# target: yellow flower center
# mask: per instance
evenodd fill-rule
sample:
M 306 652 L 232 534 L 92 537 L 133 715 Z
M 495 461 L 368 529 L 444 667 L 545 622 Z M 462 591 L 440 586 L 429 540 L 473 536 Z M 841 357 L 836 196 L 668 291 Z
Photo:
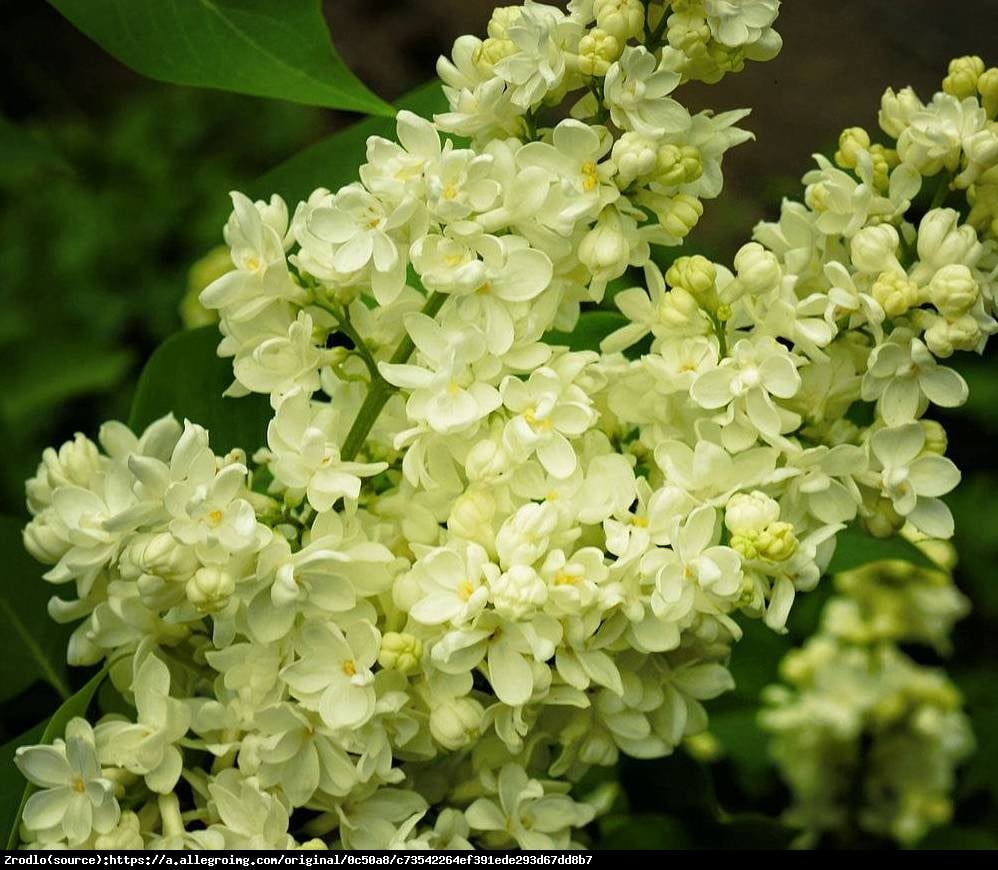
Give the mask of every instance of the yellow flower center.
M 357 669 L 354 661 L 348 659 L 343 662 L 342 667 L 343 671 L 348 677 L 352 677 L 356 675 Z
M 596 165 L 593 161 L 583 164 L 581 171 L 583 180 L 582 184 L 585 191 L 590 192 L 596 188 L 599 182 Z
M 529 408 L 524 411 L 523 416 L 530 427 L 536 431 L 549 431 L 553 428 L 553 424 L 549 418 L 539 419 L 536 416 L 536 408 Z

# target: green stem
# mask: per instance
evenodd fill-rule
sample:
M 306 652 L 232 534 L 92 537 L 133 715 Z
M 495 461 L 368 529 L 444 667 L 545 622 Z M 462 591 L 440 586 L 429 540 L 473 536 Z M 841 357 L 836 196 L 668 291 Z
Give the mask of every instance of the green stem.
M 350 321 L 348 310 L 345 305 L 341 312 L 337 315 L 340 329 L 353 343 L 356 351 L 367 367 L 372 379 L 380 376 L 377 367 L 377 362 L 367 345 Z
M 350 461 L 355 458 L 388 399 L 396 388 L 387 382 L 376 368 L 373 372 L 370 389 L 344 442 L 341 452 L 342 461 Z M 403 364 L 410 358 L 415 346 L 407 332 L 389 360 L 389 364 Z M 433 317 L 438 313 L 447 297 L 442 293 L 434 292 L 427 299 L 421 311 L 429 317 Z
M 720 357 L 727 357 L 727 345 L 726 332 L 724 322 L 711 313 L 706 313 L 719 343 Z
M 667 26 L 668 17 L 667 10 L 663 9 L 661 19 L 653 31 L 648 28 L 648 16 L 650 12 L 650 8 L 646 9 L 645 30 L 645 46 L 647 50 L 653 52 L 660 46 L 663 35 Z

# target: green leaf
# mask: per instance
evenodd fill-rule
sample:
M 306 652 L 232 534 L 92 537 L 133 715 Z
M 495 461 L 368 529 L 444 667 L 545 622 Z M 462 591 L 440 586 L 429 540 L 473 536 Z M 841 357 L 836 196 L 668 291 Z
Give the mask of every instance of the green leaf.
M 197 329 L 180 332 L 165 341 L 153 354 L 140 376 L 129 417 L 129 426 L 138 433 L 152 422 L 171 412 L 180 420 L 188 419 L 205 427 L 209 432 L 213 450 L 219 455 L 239 446 L 249 454 L 265 444 L 267 428 L 272 412 L 267 398 L 260 395 L 232 398 L 222 396 L 233 380 L 230 360 L 218 358 L 215 350 L 220 338 L 217 327 L 207 326 Z
M 318 106 L 391 116 L 393 108 L 371 92 L 349 71 L 333 47 L 319 0 L 94 0 L 48 0 L 62 15 L 117 59 L 143 75 L 175 84 L 212 88 Z
M 251 185 L 249 193 L 254 198 L 267 198 L 275 192 L 291 205 L 307 198 L 312 191 L 320 187 L 335 190 L 357 179 L 357 170 L 366 159 L 366 144 L 368 137 L 373 135 L 395 138 L 395 119 L 369 118 L 332 135 L 307 148 L 266 173 Z M 407 109 L 426 118 L 444 110 L 447 104 L 439 83 L 434 81 L 417 88 L 397 101 L 398 109 Z
M 91 702 L 108 672 L 109 664 L 100 669 L 80 690 L 65 701 L 47 722 L 39 738 L 34 736 L 38 726 L 23 736 L 24 742 L 17 745 L 29 745 L 33 743 L 49 744 L 55 739 L 62 736 L 69 721 L 76 717 L 85 717 Z M 10 824 L 7 848 L 12 849 L 17 846 L 19 825 L 24 806 L 33 789 L 30 784 L 21 790 L 20 800 L 13 817 L 9 819 Z M 5 787 L 4 792 L 10 791 L 10 787 Z M 7 756 L 0 754 L 1 759 Z
M 8 839 L 15 833 L 25 786 L 25 779 L 14 763 L 15 754 L 18 747 L 28 745 L 38 745 L 42 740 L 46 725 L 43 721 L 0 747 L 0 831 L 8 831 Z
M 38 680 L 48 682 L 64 699 L 71 695 L 67 676 L 66 653 L 71 627 L 55 623 L 47 613 L 47 603 L 54 589 L 41 578 L 43 570 L 24 549 L 21 532 L 23 522 L 12 517 L 0 516 L 0 549 L 4 562 L 4 581 L 0 591 L 0 631 L 4 639 L 4 651 L 0 659 L 0 700 L 6 700 L 19 694 Z
M 854 569 L 870 563 L 887 560 L 901 560 L 927 568 L 938 568 L 918 547 L 899 535 L 888 538 L 874 538 L 853 524 L 839 533 L 834 554 L 826 573 L 833 574 Z

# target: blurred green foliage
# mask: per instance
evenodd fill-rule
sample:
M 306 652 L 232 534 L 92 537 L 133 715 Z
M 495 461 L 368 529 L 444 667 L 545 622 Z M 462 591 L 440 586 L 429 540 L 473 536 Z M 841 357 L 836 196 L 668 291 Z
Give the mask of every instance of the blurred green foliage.
M 77 428 L 92 435 L 100 419 L 126 417 L 137 372 L 160 341 L 181 327 L 178 310 L 192 262 L 221 241 L 221 227 L 229 211 L 227 190 L 243 186 L 314 138 L 323 120 L 316 110 L 210 92 L 151 87 L 116 100 L 105 116 L 65 114 L 17 125 L 6 121 L 0 127 L 0 232 L 4 241 L 0 248 L 0 365 L 6 384 L 0 404 L 0 435 L 7 449 L 0 477 L 0 506 L 5 513 L 22 514 L 23 480 L 32 472 L 43 447 L 71 436 Z

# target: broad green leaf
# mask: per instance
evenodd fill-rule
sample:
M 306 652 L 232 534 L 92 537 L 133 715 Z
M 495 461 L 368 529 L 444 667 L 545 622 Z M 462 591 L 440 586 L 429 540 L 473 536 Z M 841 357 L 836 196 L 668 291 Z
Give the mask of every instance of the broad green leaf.
M 8 838 L 15 831 L 25 787 L 25 779 L 14 763 L 15 752 L 19 746 L 40 744 L 47 724 L 43 721 L 0 747 L 0 831 L 8 832 Z
M 312 191 L 320 187 L 335 190 L 357 179 L 357 169 L 366 161 L 366 142 L 369 136 L 395 137 L 395 119 L 369 118 L 332 135 L 305 149 L 260 177 L 251 185 L 249 193 L 255 198 L 267 198 L 274 193 L 281 195 L 291 206 L 307 198 Z M 446 102 L 439 83 L 434 81 L 417 88 L 397 101 L 398 109 L 407 109 L 427 118 L 446 109 Z
M 231 361 L 217 357 L 216 347 L 220 339 L 217 327 L 208 326 L 178 333 L 165 341 L 153 354 L 140 376 L 128 423 L 137 433 L 157 419 L 171 412 L 181 421 L 187 419 L 208 429 L 213 450 L 219 455 L 239 446 L 249 454 L 266 444 L 266 431 L 272 412 L 267 397 L 256 395 L 239 398 L 224 397 L 223 393 L 233 381 Z
M 0 588 L 0 633 L 4 639 L 4 650 L 0 660 L 0 701 L 16 696 L 40 679 L 47 682 L 65 699 L 71 694 L 67 677 L 66 653 L 71 627 L 55 623 L 47 613 L 47 604 L 55 589 L 42 579 L 43 568 L 25 551 L 21 536 L 22 520 L 0 515 L 0 549 L 5 567 L 3 584 Z
M 372 93 L 350 72 L 333 47 L 321 9 L 321 0 L 112 0 L 48 0 L 67 19 L 117 59 L 143 75 L 175 84 L 208 87 L 305 104 L 391 116 L 392 107 Z
M 882 539 L 872 537 L 853 524 L 839 533 L 834 554 L 826 573 L 833 574 L 854 569 L 870 563 L 887 560 L 902 560 L 927 568 L 938 568 L 918 547 L 899 535 Z
M 39 739 L 34 736 L 37 727 L 24 736 L 24 742 L 18 745 L 27 745 L 34 743 L 47 744 L 62 736 L 69 721 L 76 717 L 85 717 L 91 702 L 108 672 L 108 666 L 101 668 L 82 688 L 63 703 L 48 721 Z M 12 849 L 16 847 L 18 839 L 18 829 L 24 806 L 32 790 L 31 785 L 21 787 L 20 799 L 15 813 L 10 823 L 7 848 Z

